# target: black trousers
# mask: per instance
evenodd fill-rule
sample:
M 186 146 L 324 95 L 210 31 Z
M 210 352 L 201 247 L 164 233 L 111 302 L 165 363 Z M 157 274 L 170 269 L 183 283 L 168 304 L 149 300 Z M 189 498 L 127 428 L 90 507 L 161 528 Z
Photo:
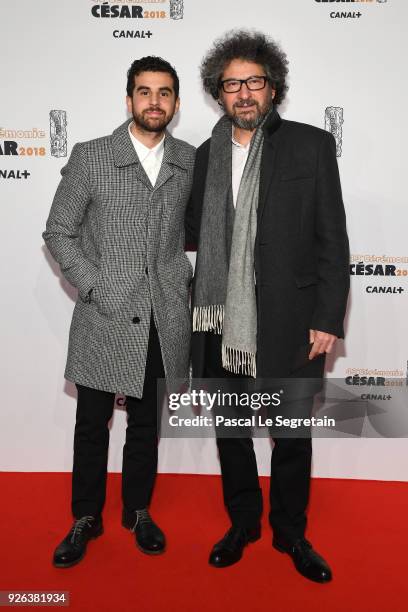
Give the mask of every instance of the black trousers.
M 143 393 L 142 399 L 127 396 L 126 400 L 127 420 L 126 438 L 123 450 L 122 479 L 122 496 L 124 507 L 130 511 L 147 507 L 150 501 L 157 470 L 157 449 L 158 437 L 157 408 L 157 379 L 165 377 L 158 335 L 152 316 L 151 321 Z M 108 424 L 113 414 L 115 394 L 77 385 L 78 395 L 74 443 L 74 457 L 72 479 L 72 511 L 75 518 L 90 515 L 95 516 L 101 514 L 105 502 L 109 437 L 109 429 Z
M 274 532 L 291 541 L 303 536 L 306 528 L 306 512 L 309 496 L 312 448 L 311 438 L 275 437 L 271 460 L 270 499 L 269 520 Z M 262 512 L 262 495 L 259 483 L 256 459 L 252 438 L 234 438 L 216 437 L 221 467 L 224 501 L 233 525 L 249 527 L 253 527 L 259 522 Z M 229 372 L 222 367 L 221 356 L 221 336 L 206 332 L 205 351 L 205 378 L 246 378 Z M 291 410 L 292 414 L 310 414 L 313 403 L 313 397 L 302 400 L 302 406 Z

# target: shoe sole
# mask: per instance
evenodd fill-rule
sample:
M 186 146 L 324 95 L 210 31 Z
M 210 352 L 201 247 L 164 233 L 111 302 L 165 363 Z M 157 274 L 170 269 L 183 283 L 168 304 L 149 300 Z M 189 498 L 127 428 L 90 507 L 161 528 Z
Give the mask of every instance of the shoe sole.
M 230 563 L 215 564 L 210 562 L 209 563 L 211 566 L 217 569 L 221 569 L 232 566 L 239 562 L 242 558 L 242 554 L 239 558 L 234 561 Z
M 62 569 L 69 568 L 74 566 L 77 564 L 85 557 L 87 550 L 85 549 L 83 553 L 79 558 L 74 561 L 66 563 L 60 563 L 53 561 L 53 565 L 55 568 Z M 93 540 L 97 538 L 102 535 L 104 531 L 102 527 L 100 531 L 99 531 L 94 535 L 89 538 L 89 540 Z
M 149 555 L 153 555 L 153 556 L 162 554 L 167 551 L 165 546 L 163 549 L 154 551 L 141 547 L 136 540 L 136 546 L 139 550 L 145 554 Z

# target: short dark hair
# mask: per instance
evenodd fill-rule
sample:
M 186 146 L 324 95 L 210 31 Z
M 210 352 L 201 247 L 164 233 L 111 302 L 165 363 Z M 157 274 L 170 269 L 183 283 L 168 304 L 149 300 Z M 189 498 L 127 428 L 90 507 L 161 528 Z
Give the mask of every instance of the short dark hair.
M 287 82 L 288 64 L 286 55 L 274 41 L 261 32 L 242 29 L 229 31 L 222 37 L 216 40 L 212 47 L 202 61 L 200 71 L 203 86 L 205 91 L 211 95 L 214 99 L 218 99 L 221 82 L 222 74 L 227 65 L 234 59 L 249 61 L 262 65 L 271 84 L 276 91 L 274 102 L 277 105 L 281 103 L 285 96 L 288 88 Z
M 128 71 L 127 76 L 127 96 L 132 97 L 135 84 L 135 76 L 137 76 L 141 73 L 146 71 L 155 72 L 162 72 L 170 74 L 173 80 L 173 85 L 176 97 L 177 99 L 179 95 L 179 79 L 175 69 L 170 63 L 158 56 L 146 56 L 134 61 Z

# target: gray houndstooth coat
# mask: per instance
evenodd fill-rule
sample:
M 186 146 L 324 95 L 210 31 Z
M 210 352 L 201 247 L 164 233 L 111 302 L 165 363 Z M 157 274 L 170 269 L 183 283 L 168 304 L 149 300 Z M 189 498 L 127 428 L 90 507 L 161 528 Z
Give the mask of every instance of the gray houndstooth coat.
M 142 397 L 151 314 L 152 310 L 158 332 L 167 382 L 187 376 L 190 350 L 190 320 L 188 298 L 192 267 L 184 251 L 184 214 L 191 187 L 195 148 L 167 133 L 162 165 L 155 186 L 151 184 L 138 158 L 128 133 L 129 119 L 109 136 L 75 145 L 67 165 L 61 171 L 62 179 L 56 192 L 43 236 L 49 250 L 59 264 L 66 279 L 77 288 L 79 293 L 72 319 L 65 376 L 68 380 L 96 389 L 138 397 Z

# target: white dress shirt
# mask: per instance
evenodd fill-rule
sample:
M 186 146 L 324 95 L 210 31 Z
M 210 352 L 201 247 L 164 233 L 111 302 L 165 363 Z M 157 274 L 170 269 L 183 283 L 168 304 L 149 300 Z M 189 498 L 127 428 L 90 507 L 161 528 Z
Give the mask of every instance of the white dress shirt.
M 247 159 L 249 151 L 250 146 L 250 142 L 245 146 L 237 142 L 232 134 L 232 180 L 233 202 L 235 208 L 236 208 L 238 193 L 241 180 L 244 169 Z
M 165 135 L 159 143 L 152 148 L 148 148 L 135 137 L 131 131 L 132 122 L 128 127 L 129 134 L 137 155 L 153 187 L 155 185 L 160 169 L 162 163 L 164 151 L 164 145 Z

